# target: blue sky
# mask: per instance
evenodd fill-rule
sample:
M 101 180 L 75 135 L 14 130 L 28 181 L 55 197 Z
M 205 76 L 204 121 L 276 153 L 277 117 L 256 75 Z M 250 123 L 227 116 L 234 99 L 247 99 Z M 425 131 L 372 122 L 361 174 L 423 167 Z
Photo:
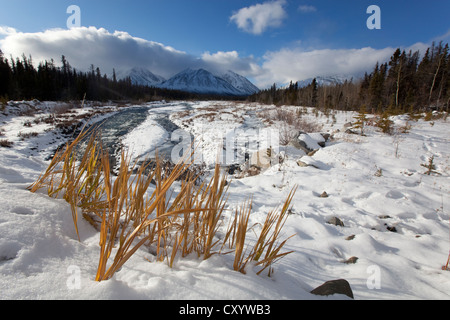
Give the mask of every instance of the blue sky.
M 0 42 L 0 48 L 6 53 L 20 55 L 19 49 L 41 60 L 50 54 L 57 61 L 63 52 L 71 62 L 81 68 L 87 67 L 76 58 L 86 52 L 77 52 L 81 39 L 89 34 L 96 39 L 98 46 L 91 50 L 93 64 L 101 64 L 106 74 L 116 63 L 115 68 L 128 67 L 131 62 L 124 62 L 121 55 L 141 50 L 142 45 L 151 60 L 157 48 L 138 39 L 161 44 L 158 52 L 168 50 L 173 63 L 165 60 L 158 64 L 175 67 L 155 70 L 167 76 L 190 63 L 201 65 L 206 61 L 211 65 L 233 68 L 256 82 L 260 87 L 275 82 L 286 82 L 290 78 L 295 81 L 312 76 L 325 74 L 328 68 L 329 74 L 346 72 L 343 61 L 354 64 L 347 72 L 352 75 L 365 71 L 361 60 L 366 57 L 366 70 L 370 69 L 376 61 L 391 55 L 396 47 L 422 50 L 433 41 L 443 40 L 449 43 L 450 35 L 450 0 L 432 0 L 427 2 L 414 0 L 270 0 L 266 1 L 234 0 L 159 0 L 152 1 L 120 0 L 109 1 L 61 0 L 0 0 L 0 38 L 7 39 Z M 68 32 L 66 22 L 69 16 L 66 12 L 68 5 L 78 5 L 81 10 L 81 26 L 94 28 L 77 33 L 77 40 Z M 366 12 L 369 5 L 378 5 L 381 10 L 381 30 L 369 30 L 365 24 L 369 16 Z M 127 40 L 128 52 L 124 47 L 124 41 L 117 43 L 112 40 L 120 36 L 115 31 L 125 31 L 132 39 Z M 154 62 L 148 64 L 149 69 L 156 66 L 159 55 L 155 55 Z M 340 57 L 332 64 L 322 63 L 330 60 L 329 56 Z M 142 55 L 133 59 L 141 64 L 146 64 Z M 294 60 L 291 64 L 283 65 L 281 58 Z M 54 33 L 56 28 L 67 32 Z M 46 54 L 44 47 L 50 48 Z M 86 54 L 82 59 L 90 59 Z M 177 54 L 169 51 L 174 48 Z

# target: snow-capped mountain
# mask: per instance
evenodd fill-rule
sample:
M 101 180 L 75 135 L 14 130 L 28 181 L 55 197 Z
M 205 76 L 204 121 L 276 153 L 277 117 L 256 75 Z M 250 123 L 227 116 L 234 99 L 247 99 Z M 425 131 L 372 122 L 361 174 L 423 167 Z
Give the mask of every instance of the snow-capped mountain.
M 350 76 L 340 75 L 331 75 L 329 76 L 320 76 L 316 77 L 316 79 L 317 85 L 324 86 L 329 85 L 342 84 L 347 80 L 351 79 L 351 77 Z M 301 87 L 305 87 L 312 83 L 312 82 L 314 78 L 309 78 L 309 79 L 298 81 L 298 86 Z
M 247 95 L 251 95 L 260 91 L 260 89 L 258 88 L 246 78 L 230 70 L 225 73 L 219 76 L 223 79 L 229 83 L 234 87 L 242 92 Z
M 157 75 L 156 75 L 149 70 L 145 68 L 141 67 L 135 67 L 124 74 L 121 78 L 131 77 L 130 78 L 132 83 L 138 85 L 156 86 L 166 80 L 166 79 L 161 76 Z
M 216 76 L 204 69 L 196 69 L 196 70 L 189 68 L 177 74 L 168 80 L 161 83 L 157 87 L 163 88 L 184 91 L 202 94 L 213 94 L 233 96 L 243 96 L 249 94 L 235 87 L 223 78 Z

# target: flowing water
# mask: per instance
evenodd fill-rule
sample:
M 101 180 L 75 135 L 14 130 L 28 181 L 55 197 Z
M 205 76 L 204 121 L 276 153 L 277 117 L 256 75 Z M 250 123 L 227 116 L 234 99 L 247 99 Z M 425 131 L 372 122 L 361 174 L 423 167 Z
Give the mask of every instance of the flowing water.
M 90 131 L 97 127 L 103 147 L 109 151 L 112 162 L 116 164 L 122 149 L 122 139 L 145 122 L 149 117 L 162 128 L 167 132 L 154 149 L 149 151 L 149 155 L 141 155 L 152 158 L 158 148 L 158 155 L 165 157 L 169 156 L 176 143 L 171 140 L 171 134 L 180 128 L 170 120 L 170 114 L 175 111 L 186 110 L 192 107 L 187 103 L 181 102 L 172 104 L 164 103 L 155 103 L 139 106 L 135 106 L 122 110 L 102 121 L 90 127 Z M 145 133 L 140 139 L 146 139 Z M 147 133 L 150 135 L 151 131 Z

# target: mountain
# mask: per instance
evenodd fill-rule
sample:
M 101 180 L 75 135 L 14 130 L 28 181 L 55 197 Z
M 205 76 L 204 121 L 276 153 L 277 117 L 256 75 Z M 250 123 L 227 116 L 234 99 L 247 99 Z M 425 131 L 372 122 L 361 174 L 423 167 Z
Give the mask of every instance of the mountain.
M 316 79 L 317 85 L 324 86 L 331 85 L 342 84 L 347 80 L 351 79 L 351 77 L 350 76 L 340 75 L 331 75 L 329 76 L 320 76 L 316 77 Z M 314 78 L 309 78 L 311 79 L 301 80 L 303 81 L 298 81 L 298 86 L 301 87 L 305 87 L 312 83 L 313 79 Z
M 132 83 L 138 85 L 156 86 L 166 80 L 166 79 L 161 76 L 153 74 L 151 71 L 145 68 L 139 67 L 135 67 L 121 76 L 121 78 L 131 77 L 130 78 Z
M 184 91 L 201 94 L 212 94 L 234 96 L 244 96 L 249 94 L 235 87 L 223 78 L 216 76 L 204 69 L 196 69 L 196 70 L 189 68 L 177 74 L 168 80 L 165 81 L 158 85 L 158 87 L 168 89 Z
M 258 88 L 246 78 L 230 70 L 220 76 L 223 79 L 229 83 L 234 87 L 242 92 L 246 95 L 251 95 L 260 91 L 260 89 Z

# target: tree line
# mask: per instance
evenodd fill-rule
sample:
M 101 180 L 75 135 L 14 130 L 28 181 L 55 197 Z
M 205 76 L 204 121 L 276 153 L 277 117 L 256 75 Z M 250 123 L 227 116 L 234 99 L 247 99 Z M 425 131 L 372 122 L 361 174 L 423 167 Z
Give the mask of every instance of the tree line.
M 298 105 L 318 108 L 322 110 L 333 109 L 350 111 L 351 110 L 358 111 L 362 109 L 376 113 L 382 113 L 389 110 L 394 113 L 419 111 L 430 108 L 448 110 L 450 101 L 450 62 L 449 45 L 441 42 L 438 44 L 434 43 L 426 51 L 421 59 L 419 51 L 408 51 L 397 49 L 391 57 L 389 62 L 376 64 L 371 73 L 366 72 L 363 78 L 355 81 L 353 79 L 331 85 L 319 85 L 315 78 L 308 86 L 300 87 L 298 83 L 291 82 L 287 88 L 278 88 L 275 84 L 270 88 L 250 96 L 248 100 L 252 102 L 280 105 Z
M 32 58 L 24 55 L 20 58 L 14 58 L 6 59 L 0 49 L 0 99 L 4 101 L 9 100 L 27 100 L 36 99 L 44 101 L 62 101 L 81 100 L 85 99 L 95 101 L 125 101 L 140 100 L 148 101 L 165 99 L 170 100 L 213 99 L 229 99 L 233 97 L 221 97 L 209 95 L 200 95 L 192 93 L 133 84 L 129 77 L 122 79 L 117 79 L 114 68 L 112 77 L 102 74 L 100 68 L 91 65 L 90 70 L 86 72 L 79 71 L 72 67 L 65 57 L 61 56 L 61 65 L 57 66 L 54 60 L 40 62 L 37 67 L 34 66 Z

